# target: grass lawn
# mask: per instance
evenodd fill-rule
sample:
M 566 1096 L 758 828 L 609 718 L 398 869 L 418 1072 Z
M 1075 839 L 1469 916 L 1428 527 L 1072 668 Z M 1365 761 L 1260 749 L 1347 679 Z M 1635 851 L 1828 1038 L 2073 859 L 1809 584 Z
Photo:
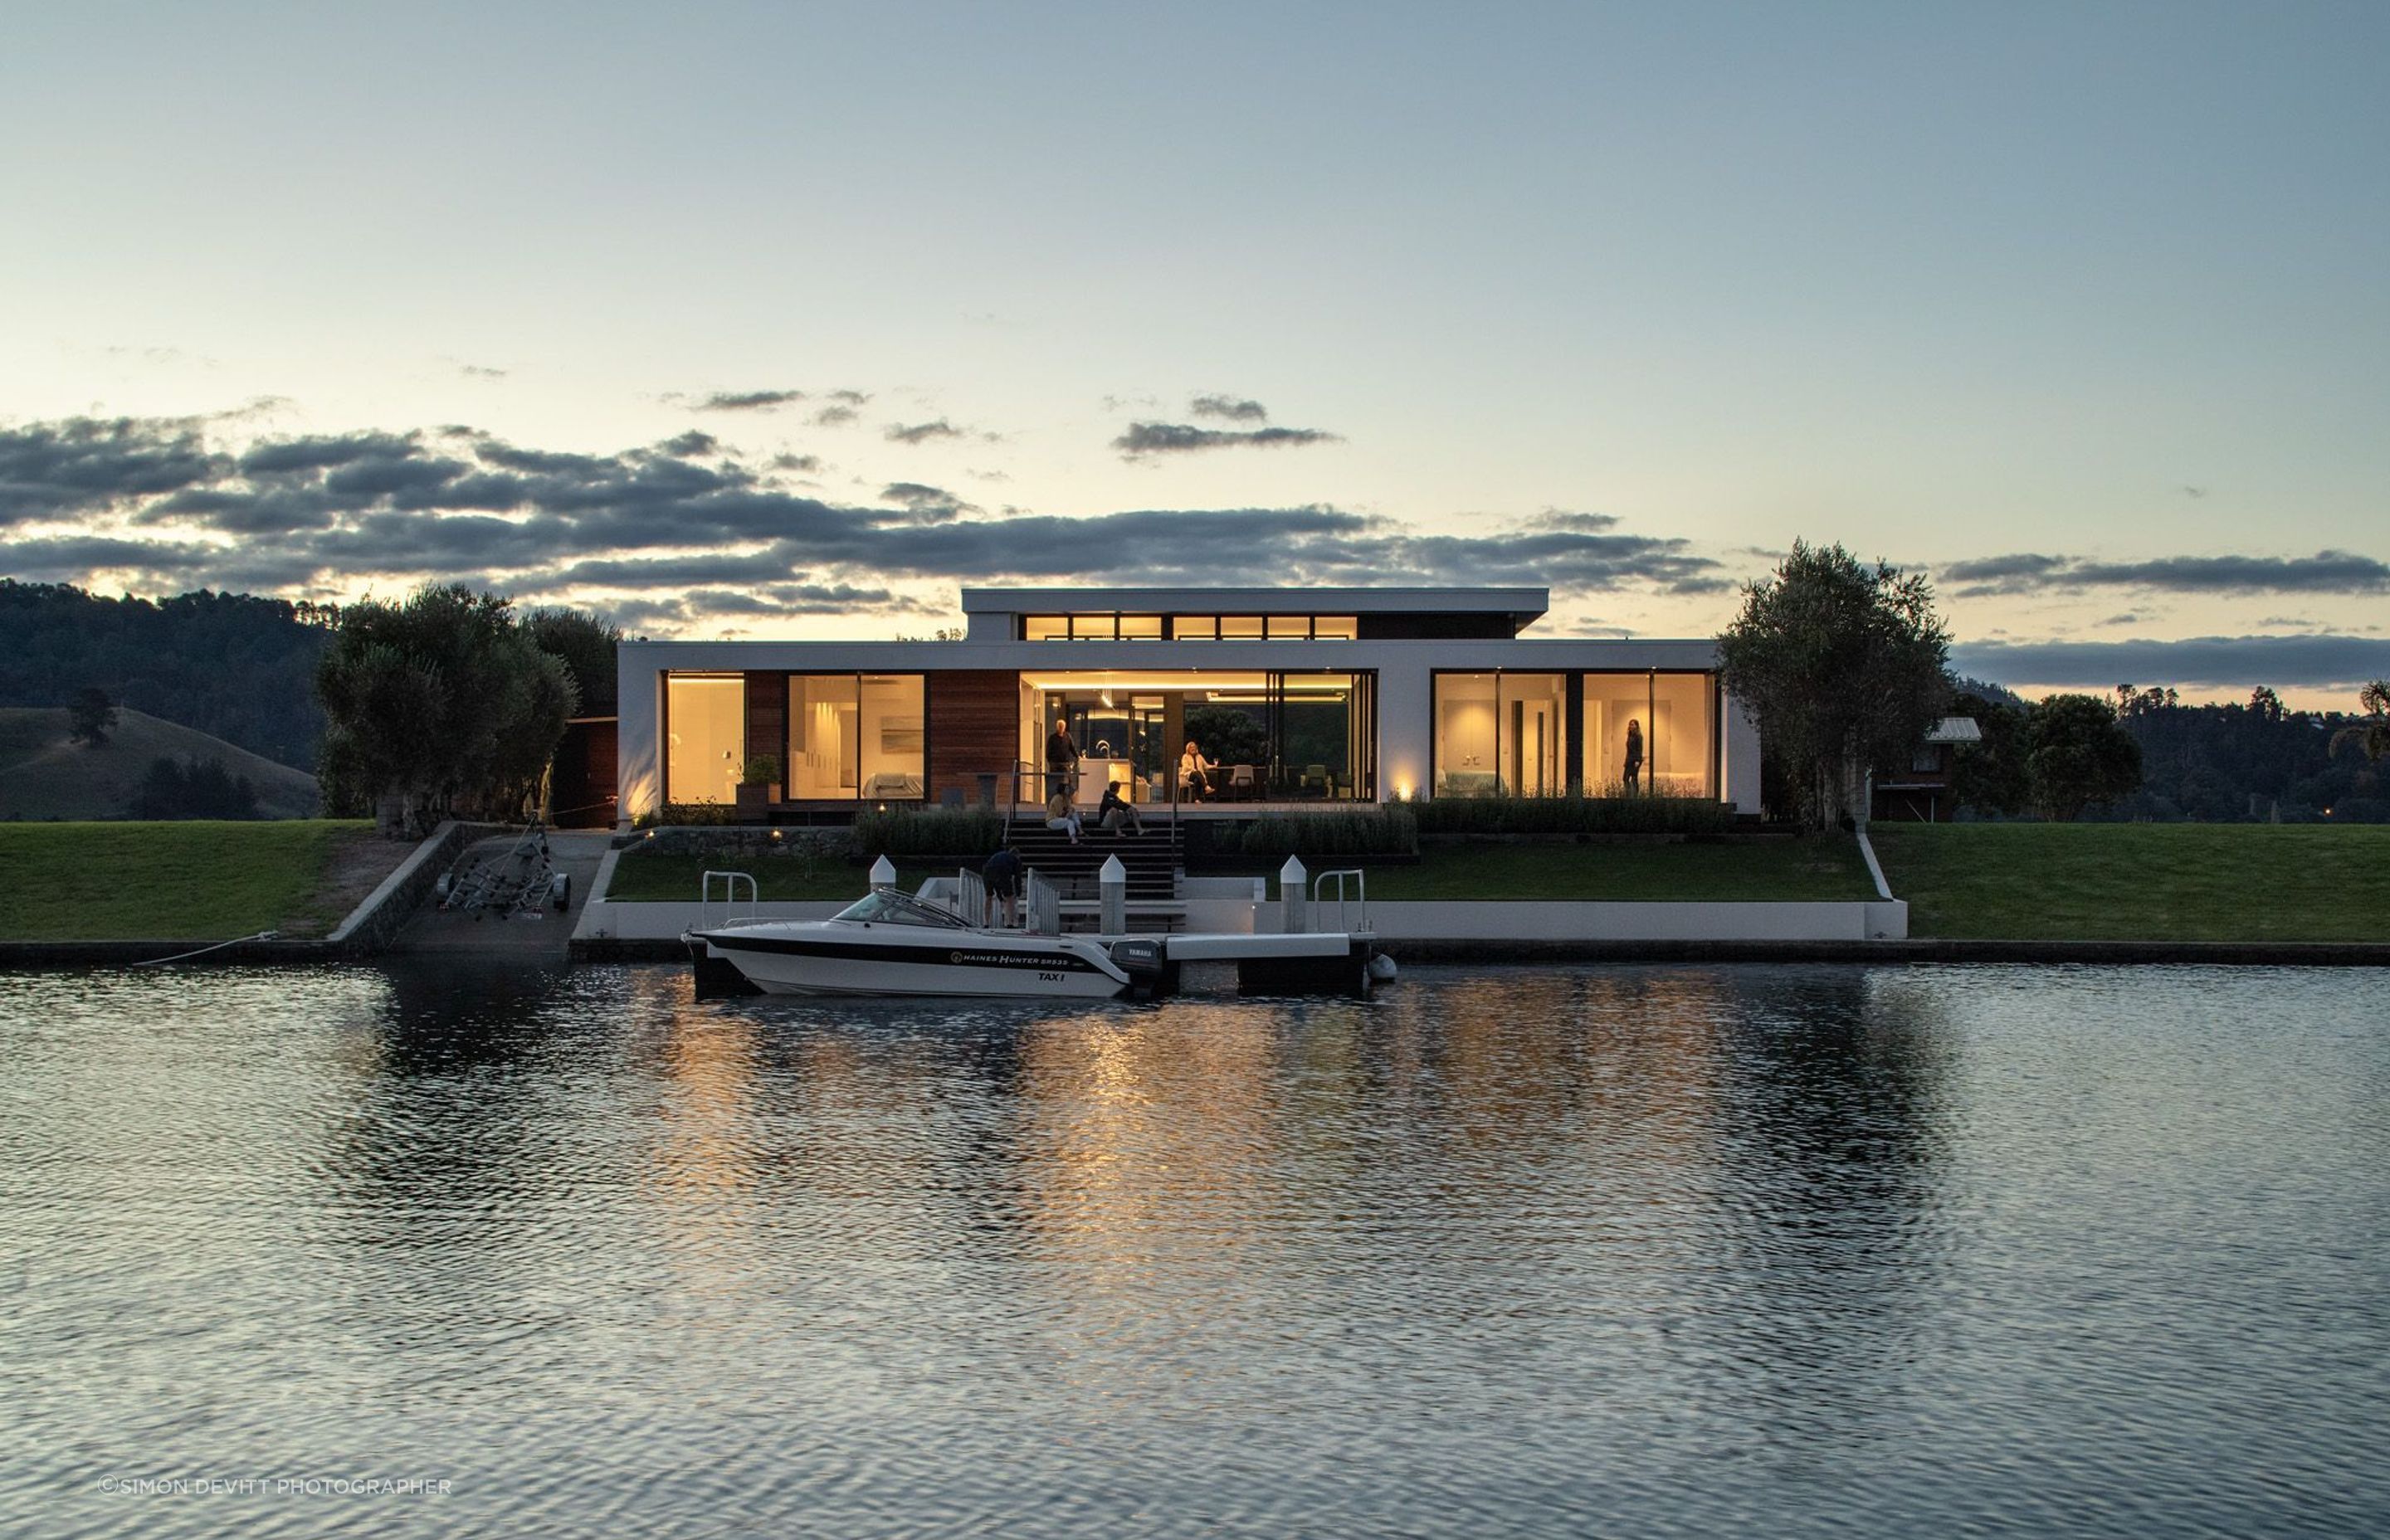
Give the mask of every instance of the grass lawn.
M 1870 833 L 1895 894 L 1909 903 L 1912 936 L 1977 939 L 2075 939 L 2177 941 L 2390 941 L 2390 826 L 2149 825 L 1876 825 Z
M 708 869 L 737 869 L 754 875 L 762 901 L 848 900 L 863 897 L 868 887 L 867 869 L 841 861 L 819 861 L 795 855 L 713 856 L 632 849 L 622 853 L 606 897 L 613 901 L 698 901 L 702 872 Z M 898 867 L 898 885 L 909 893 L 930 876 L 953 874 L 952 865 L 931 868 L 905 865 Z
M 288 934 L 321 935 L 346 915 L 325 896 L 328 871 L 347 847 L 375 837 L 368 821 L 0 824 L 0 940 L 157 939 L 224 940 L 275 928 Z
M 1714 843 L 1477 844 L 1425 846 L 1419 866 L 1373 867 L 1368 876 L 1368 893 L 1372 900 L 1757 901 L 1870 899 L 1876 895 L 1854 839 L 1840 837 Z M 1314 872 L 1334 868 L 1333 857 L 1305 863 Z

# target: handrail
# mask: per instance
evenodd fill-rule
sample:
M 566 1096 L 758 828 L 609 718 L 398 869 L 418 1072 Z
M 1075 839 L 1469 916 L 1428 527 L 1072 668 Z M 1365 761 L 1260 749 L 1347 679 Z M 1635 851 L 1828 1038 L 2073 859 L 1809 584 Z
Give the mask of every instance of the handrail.
M 1034 867 L 1025 871 L 1023 888 L 1025 906 L 1024 929 L 1033 934 L 1060 934 L 1060 896 L 1052 882 Z
M 733 906 L 738 903 L 738 884 L 743 880 L 747 888 L 747 922 L 754 922 L 759 903 L 759 889 L 754 876 L 742 871 L 705 870 L 700 877 L 700 910 L 699 929 L 712 929 L 712 895 L 715 878 L 723 879 L 724 925 L 734 924 Z
M 1366 871 L 1361 868 L 1347 868 L 1320 872 L 1314 879 L 1310 906 L 1313 929 L 1324 930 L 1318 919 L 1324 905 L 1322 891 L 1330 879 L 1336 879 L 1339 921 L 1335 929 L 1348 933 L 1366 932 L 1368 929 L 1366 892 Z M 1345 879 L 1354 879 L 1352 899 L 1355 909 L 1355 916 L 1348 916 Z M 1358 918 L 1359 924 L 1347 923 L 1350 918 Z

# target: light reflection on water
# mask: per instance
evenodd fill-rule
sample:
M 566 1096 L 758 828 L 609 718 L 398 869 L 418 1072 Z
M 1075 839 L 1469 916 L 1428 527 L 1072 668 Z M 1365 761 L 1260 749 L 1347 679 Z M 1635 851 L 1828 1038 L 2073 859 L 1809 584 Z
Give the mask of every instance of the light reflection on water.
M 1460 1534 L 2357 1533 L 2390 1519 L 2377 1453 L 2390 1431 L 2390 1120 L 2381 972 L 1981 969 L 1419 969 L 1372 1004 L 1183 999 L 1158 1007 L 694 1002 L 679 969 L 592 969 L 540 975 L 396 969 L 0 977 L 0 1508 L 40 1534 L 577 1533 L 830 1534 Z M 446 1496 L 124 1495 L 105 1479 L 444 1478 Z

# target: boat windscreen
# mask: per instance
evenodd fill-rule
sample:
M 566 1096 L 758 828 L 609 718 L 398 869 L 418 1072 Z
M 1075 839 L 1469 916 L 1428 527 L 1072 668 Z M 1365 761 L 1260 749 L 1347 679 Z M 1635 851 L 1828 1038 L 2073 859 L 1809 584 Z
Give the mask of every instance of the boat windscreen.
M 835 919 L 951 929 L 969 929 L 961 918 L 889 888 L 875 888 L 870 893 L 836 914 Z

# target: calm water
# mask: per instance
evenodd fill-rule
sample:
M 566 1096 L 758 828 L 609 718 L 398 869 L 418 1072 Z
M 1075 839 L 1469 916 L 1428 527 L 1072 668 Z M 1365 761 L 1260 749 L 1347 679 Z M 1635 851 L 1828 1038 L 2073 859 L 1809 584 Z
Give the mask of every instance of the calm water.
M 36 1534 L 1249 1535 L 2356 1534 L 2390 1525 L 2390 979 L 2378 971 L 1778 969 L 1416 971 L 1373 1005 L 1207 1002 L 1086 1009 L 692 1002 L 684 972 L 658 967 L 522 977 L 377 969 L 0 979 L 0 1529 Z M 113 1490 L 140 1481 L 264 1482 L 261 1490 Z M 396 1494 L 334 1483 L 447 1482 Z

